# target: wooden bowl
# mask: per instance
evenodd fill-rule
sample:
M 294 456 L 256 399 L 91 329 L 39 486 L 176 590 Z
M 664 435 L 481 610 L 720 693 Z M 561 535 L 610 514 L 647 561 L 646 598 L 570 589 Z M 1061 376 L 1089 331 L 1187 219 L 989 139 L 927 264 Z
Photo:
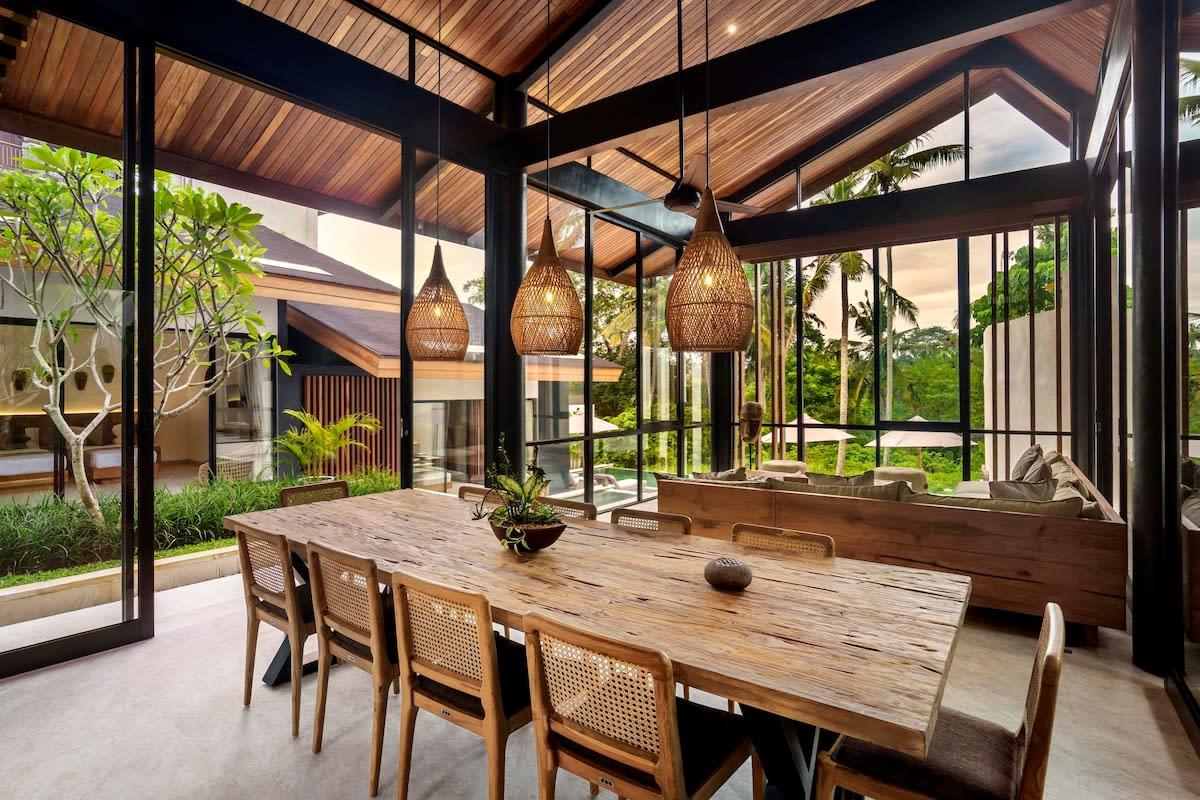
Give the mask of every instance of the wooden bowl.
M 525 539 L 525 546 L 516 545 L 512 548 L 519 552 L 526 553 L 541 550 L 555 543 L 566 528 L 566 524 L 561 522 L 546 524 L 521 526 Z M 507 529 L 493 523 L 489 523 L 497 539 L 504 543 L 508 533 Z

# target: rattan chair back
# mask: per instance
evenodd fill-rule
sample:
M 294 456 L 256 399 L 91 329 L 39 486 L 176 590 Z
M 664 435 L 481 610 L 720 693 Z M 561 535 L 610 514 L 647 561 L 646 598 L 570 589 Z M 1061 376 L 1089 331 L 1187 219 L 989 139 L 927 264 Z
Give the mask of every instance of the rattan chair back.
M 342 480 L 313 484 L 306 484 L 280 489 L 279 506 L 285 508 L 315 502 L 346 498 L 350 496 L 348 483 Z
M 691 519 L 684 515 L 628 508 L 613 510 L 611 518 L 613 525 L 628 531 L 636 532 L 671 533 L 687 535 L 691 533 Z
M 318 632 L 327 629 L 371 650 L 373 660 L 385 653 L 386 632 L 384 626 L 383 606 L 376 565 L 372 559 L 359 557 L 314 543 L 308 543 L 308 558 L 315 616 Z
M 1019 789 L 1018 798 L 1041 797 L 1043 792 L 1053 730 L 1058 690 L 1065 647 L 1065 624 L 1061 607 L 1054 603 L 1048 603 L 1045 611 L 1026 701 L 1022 722 L 1017 734 L 1018 753 L 1017 760 Z
M 487 713 L 499 710 L 499 670 L 490 607 L 483 594 L 467 592 L 402 573 L 393 573 L 391 584 L 394 598 L 401 671 L 403 675 L 420 675 L 480 699 Z
M 833 538 L 827 535 L 787 529 L 743 523 L 737 523 L 733 525 L 731 538 L 734 542 L 754 547 L 784 551 L 817 558 L 829 558 L 835 556 L 835 544 Z
M 531 698 L 539 748 L 557 749 L 555 736 L 570 740 L 575 746 L 648 775 L 662 788 L 664 797 L 683 796 L 684 789 L 676 714 L 675 683 L 670 660 L 661 652 L 589 633 L 534 614 L 525 617 L 526 645 L 530 663 Z M 559 752 L 558 756 L 566 767 L 568 756 Z
M 594 504 L 562 498 L 550 497 L 541 497 L 538 502 L 555 507 L 563 518 L 574 519 L 583 519 L 596 520 L 599 512 Z
M 295 578 L 286 537 L 276 534 L 243 532 L 239 531 L 236 536 L 243 582 L 248 602 L 252 605 L 257 601 L 265 602 L 282 609 L 291 610 L 295 605 Z
M 468 501 L 478 505 L 481 501 L 486 509 L 490 509 L 500 505 L 501 501 L 499 495 L 486 486 L 475 484 L 464 484 L 459 487 L 458 494 L 459 499 Z

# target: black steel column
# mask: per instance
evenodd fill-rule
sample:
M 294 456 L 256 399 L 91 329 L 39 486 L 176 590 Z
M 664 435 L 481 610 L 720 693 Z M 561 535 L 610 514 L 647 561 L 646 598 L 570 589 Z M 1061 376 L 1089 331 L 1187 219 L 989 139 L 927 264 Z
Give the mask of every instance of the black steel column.
M 583 304 L 584 324 L 583 363 L 583 418 L 584 422 L 583 469 L 584 501 L 590 503 L 594 502 L 594 476 L 593 401 L 594 304 L 594 217 L 591 211 L 584 212 L 584 300 Z M 568 436 L 570 410 L 568 405 Z
M 513 344 L 510 332 L 510 316 L 524 272 L 526 257 L 526 176 L 520 171 L 505 172 L 489 171 L 485 177 L 486 256 L 485 305 L 485 463 L 489 463 L 503 438 L 515 468 L 522 475 L 525 460 L 524 435 L 524 364 Z M 526 96 L 499 83 L 497 87 L 494 117 L 498 123 L 514 129 L 525 125 Z
M 969 237 L 962 236 L 957 238 L 957 342 L 958 361 L 959 423 L 963 438 L 962 455 L 962 480 L 970 480 L 972 472 L 971 419 L 971 385 L 970 308 L 970 256 Z
M 402 143 L 401 159 L 402 165 L 401 188 L 401 314 L 398 334 L 401 340 L 399 400 L 399 474 L 402 488 L 412 488 L 414 480 L 412 427 L 414 414 L 414 389 L 413 362 L 404 337 L 408 318 L 414 301 L 415 288 L 416 188 L 416 148 L 408 139 Z
M 736 402 L 734 396 L 734 353 L 712 353 L 711 358 L 711 369 L 710 412 L 713 429 L 712 436 L 712 469 L 718 471 L 733 468 L 735 446 L 735 438 Z
M 136 151 L 138 198 L 136 213 L 137 220 L 136 331 L 137 353 L 136 388 L 136 472 L 137 484 L 138 618 L 143 635 L 152 637 L 154 628 L 154 430 L 153 421 L 155 394 L 153 365 L 155 348 L 154 333 L 155 307 L 154 245 L 155 147 L 155 49 L 151 43 L 141 42 L 137 51 L 138 81 L 137 89 L 138 111 Z M 127 398 L 123 398 L 123 408 L 129 408 Z M 123 434 L 126 428 L 123 415 Z
M 1088 209 L 1081 213 L 1073 213 L 1068 219 L 1068 248 L 1067 293 L 1070 312 L 1070 326 L 1068 331 L 1069 373 L 1069 428 L 1071 432 L 1071 454 L 1078 467 L 1095 482 L 1098 477 L 1095 466 L 1096 439 L 1095 364 L 1098 337 L 1094 334 L 1096 322 L 1092 295 L 1095 271 L 1099 262 L 1099 249 L 1093 246 L 1097 229 L 1094 222 L 1096 211 Z
M 136 481 L 133 468 L 135 456 L 136 430 L 133 411 L 135 397 L 136 345 L 135 302 L 137 254 L 136 241 L 136 210 L 137 186 L 136 182 L 137 140 L 137 46 L 126 40 L 123 46 L 123 76 L 122 205 L 122 328 L 121 405 L 122 435 L 120 440 L 121 454 L 121 502 L 122 622 L 136 620 L 135 596 L 136 514 Z M 54 466 L 56 490 L 62 466 L 60 458 L 56 456 Z
M 1177 108 L 1177 40 L 1168 40 L 1167 33 L 1177 25 L 1178 5 L 1170 0 L 1145 0 L 1133 4 L 1134 17 L 1131 76 L 1133 106 L 1132 181 L 1132 261 L 1133 309 L 1132 342 L 1133 395 L 1131 425 L 1133 440 L 1133 491 L 1131 496 L 1133 660 L 1138 667 L 1162 676 L 1182 660 L 1181 578 L 1177 494 L 1179 449 L 1177 331 L 1177 244 L 1174 240 L 1177 172 L 1174 155 Z

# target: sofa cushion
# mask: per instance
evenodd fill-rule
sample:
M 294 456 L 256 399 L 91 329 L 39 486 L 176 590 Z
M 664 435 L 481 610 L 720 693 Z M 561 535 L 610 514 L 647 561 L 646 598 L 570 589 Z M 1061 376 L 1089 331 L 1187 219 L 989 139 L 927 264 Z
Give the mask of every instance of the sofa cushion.
M 1019 476 L 1019 473 L 1013 472 L 1014 477 L 1025 482 L 1035 483 L 1047 481 L 1053 478 L 1053 474 L 1050 466 L 1041 457 L 1037 457 L 1033 462 L 1023 476 Z
M 1035 482 L 1023 481 L 992 481 L 988 483 L 989 497 L 997 499 L 1036 501 L 1043 502 L 1055 499 L 1056 481 L 1052 479 Z
M 970 497 L 980 497 L 985 498 L 990 497 L 989 481 L 983 480 L 971 480 L 969 481 L 960 481 L 956 486 L 953 492 L 953 496 Z
M 875 485 L 875 475 L 873 469 L 859 475 L 845 476 L 811 472 L 806 473 L 810 484 L 824 486 L 866 486 Z
M 900 483 L 900 501 L 906 502 L 1019 513 L 1024 513 L 1058 517 L 1080 517 L 1084 500 L 1078 498 L 1056 501 L 1041 502 L 1018 500 L 997 499 L 989 497 L 972 497 L 915 493 L 908 489 L 907 484 Z
M 1026 474 L 1033 465 L 1036 460 L 1041 459 L 1045 461 L 1042 448 L 1040 444 L 1034 444 L 1021 453 L 1017 460 L 1013 465 L 1009 474 L 1019 479 Z
M 693 472 L 692 477 L 698 479 L 724 481 L 742 481 L 746 480 L 746 468 L 742 466 L 733 469 L 710 472 Z
M 760 467 L 760 471 L 776 472 L 789 474 L 804 473 L 808 470 L 806 462 L 799 460 L 793 460 L 777 459 L 775 460 L 764 460 Z
M 1197 527 L 1200 527 L 1200 491 L 1194 491 L 1184 496 L 1181 505 L 1181 514 L 1183 518 Z
M 874 476 L 877 482 L 885 482 L 903 481 L 909 484 L 910 488 L 918 492 L 926 492 L 928 484 L 926 473 L 920 469 L 907 467 L 881 466 L 874 469 Z
M 856 485 L 837 486 L 806 484 L 772 478 L 768 480 L 771 489 L 801 493 L 816 494 L 894 501 L 898 499 L 899 487 L 903 486 L 907 489 L 907 484 L 899 483 L 891 483 L 883 485 L 872 485 L 868 486 Z

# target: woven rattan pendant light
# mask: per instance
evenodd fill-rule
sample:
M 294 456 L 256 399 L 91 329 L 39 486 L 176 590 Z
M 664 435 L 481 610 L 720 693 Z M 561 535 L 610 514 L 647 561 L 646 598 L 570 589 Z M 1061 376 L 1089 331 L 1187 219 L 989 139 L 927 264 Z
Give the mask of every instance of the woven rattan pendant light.
M 573 284 L 557 253 L 550 216 L 549 181 L 546 183 L 546 213 L 541 242 L 536 256 L 520 285 L 511 314 L 510 329 L 515 348 L 521 356 L 544 355 L 575 355 L 579 352 L 583 336 L 583 308 Z M 548 57 L 546 70 L 547 104 L 549 108 L 551 67 Z M 546 2 L 547 43 L 550 41 L 550 2 Z M 547 175 L 549 170 L 549 117 L 547 117 L 546 162 Z
M 740 261 L 724 234 L 710 184 L 707 176 L 693 232 L 668 287 L 665 314 L 668 334 L 672 350 L 690 352 L 739 352 L 747 346 L 754 325 L 754 308 L 750 289 Z M 706 172 L 711 173 L 711 148 L 709 140 L 709 104 L 706 96 Z M 708 32 L 708 4 L 705 0 L 705 60 L 707 93 L 709 49 Z
M 440 174 L 441 114 L 441 53 L 439 49 L 437 57 L 437 160 L 435 167 L 437 171 L 435 196 L 437 237 L 429 276 L 415 298 L 405 326 L 406 342 L 410 356 L 415 361 L 461 361 L 465 360 L 469 339 L 469 330 L 466 316 L 461 303 L 446 273 L 440 243 Z M 438 41 L 441 41 L 441 2 L 438 7 Z

